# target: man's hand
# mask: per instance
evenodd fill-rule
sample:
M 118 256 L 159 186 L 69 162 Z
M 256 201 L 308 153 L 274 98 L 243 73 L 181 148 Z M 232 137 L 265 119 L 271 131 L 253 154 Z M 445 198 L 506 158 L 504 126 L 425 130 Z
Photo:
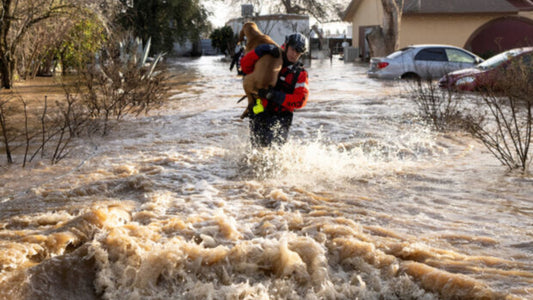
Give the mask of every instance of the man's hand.
M 272 98 L 272 93 L 271 88 L 267 89 L 259 89 L 258 92 L 259 97 L 269 100 Z
M 258 96 L 267 100 L 279 104 L 277 105 L 282 105 L 285 99 L 285 93 L 270 88 L 268 89 L 259 89 L 258 92 Z
M 262 44 L 258 46 L 254 49 L 254 50 L 257 55 L 257 56 L 261 57 L 265 55 L 265 54 L 269 54 L 276 58 L 280 57 L 280 51 L 278 47 L 274 45 L 270 44 Z

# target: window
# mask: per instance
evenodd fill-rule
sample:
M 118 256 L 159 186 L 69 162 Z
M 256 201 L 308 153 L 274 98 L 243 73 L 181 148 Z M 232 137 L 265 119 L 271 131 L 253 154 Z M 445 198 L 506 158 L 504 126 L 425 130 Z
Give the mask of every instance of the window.
M 387 56 L 387 58 L 391 59 L 399 56 L 405 52 L 413 48 L 409 47 L 405 47 L 407 48 L 403 48 L 392 53 Z
M 476 62 L 474 57 L 471 55 L 463 51 L 456 49 L 445 49 L 446 54 L 448 58 L 448 61 L 452 62 L 465 63 L 470 63 L 474 64 Z
M 415 56 L 415 60 L 430 61 L 447 61 L 447 58 L 443 48 L 428 48 L 427 49 L 423 49 Z

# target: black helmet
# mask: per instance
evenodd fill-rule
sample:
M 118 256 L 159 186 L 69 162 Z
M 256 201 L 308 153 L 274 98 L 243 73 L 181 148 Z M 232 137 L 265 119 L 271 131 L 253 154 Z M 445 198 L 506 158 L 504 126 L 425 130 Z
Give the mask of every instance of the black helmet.
M 303 34 L 299 33 L 294 33 L 286 37 L 285 42 L 286 46 L 290 46 L 300 53 L 304 53 L 306 50 L 306 46 L 307 40 Z

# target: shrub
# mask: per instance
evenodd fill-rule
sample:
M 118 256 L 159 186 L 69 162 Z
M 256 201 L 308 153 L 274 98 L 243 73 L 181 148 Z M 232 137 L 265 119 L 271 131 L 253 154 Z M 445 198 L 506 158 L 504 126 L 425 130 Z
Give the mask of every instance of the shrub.
M 136 39 L 127 34 L 111 38 L 94 61 L 86 66 L 72 83 L 63 83 L 66 98 L 50 103 L 45 96 L 44 101 L 37 99 L 27 100 L 5 93 L 1 94 L 0 103 L 0 150 L 5 153 L 7 162 L 11 165 L 15 161 L 13 153 L 17 153 L 21 158 L 23 167 L 40 154 L 41 158 L 48 157 L 52 163 L 58 162 L 68 154 L 74 139 L 85 134 L 99 132 L 105 135 L 109 130 L 109 122 L 111 118 L 119 119 L 128 114 L 141 114 L 161 105 L 166 98 L 167 87 L 165 83 L 167 76 L 165 71 L 160 65 L 162 54 L 152 60 L 148 58 L 150 42 L 143 45 L 140 39 Z
M 409 93 L 417 108 L 420 117 L 438 131 L 444 131 L 452 129 L 457 129 L 463 126 L 464 115 L 463 114 L 464 108 L 460 105 L 463 98 L 461 94 L 453 92 L 449 90 L 440 89 L 436 83 L 430 80 L 424 81 L 411 81 L 409 84 Z
M 233 55 L 232 51 L 235 47 L 236 43 L 236 37 L 231 27 L 229 26 L 223 26 L 225 27 L 215 29 L 210 35 L 211 43 L 213 47 L 219 49 L 223 54 L 228 55 Z
M 163 83 L 167 78 L 166 72 L 160 66 L 163 54 L 158 55 L 155 59 L 151 60 L 148 56 L 150 49 L 150 39 L 145 46 L 139 38 L 134 38 L 131 34 L 127 33 L 119 36 L 110 38 L 108 43 L 98 54 L 97 59 L 82 72 L 81 86 L 77 86 L 75 94 L 80 95 L 84 104 L 92 118 L 103 120 L 102 134 L 107 134 L 110 119 L 114 118 L 118 120 L 127 114 L 135 114 L 146 113 L 150 110 L 161 105 L 165 99 L 167 88 Z
M 472 135 L 481 141 L 494 156 L 511 170 L 516 169 L 526 170 L 530 162 L 529 153 L 531 142 L 533 120 L 532 116 L 533 102 L 533 71 L 530 65 L 524 64 L 516 64 L 507 68 L 505 73 L 493 88 L 484 90 L 480 94 L 481 100 L 477 112 L 469 117 L 467 128 Z
M 79 136 L 88 123 L 87 111 L 77 99 L 68 96 L 64 101 L 57 101 L 50 104 L 45 96 L 43 102 L 37 101 L 32 102 L 19 97 L 10 96 L 0 102 L 0 126 L 2 149 L 6 156 L 6 161 L 10 164 L 14 163 L 13 153 L 21 153 L 23 167 L 30 162 L 40 154 L 40 158 L 49 157 L 52 163 L 56 163 L 67 155 L 72 141 L 75 137 Z
M 519 169 L 525 171 L 531 161 L 529 154 L 533 125 L 533 118 L 532 114 L 533 106 L 533 70 L 530 64 L 524 63 L 518 63 L 507 68 L 505 74 L 501 74 L 496 84 L 476 94 L 467 94 L 439 89 L 435 83 L 430 81 L 424 82 L 420 81 L 411 83 L 410 88 L 410 94 L 418 109 L 420 116 L 439 131 L 454 129 L 460 129 L 468 131 L 472 136 L 482 142 L 485 146 L 500 162 L 511 170 Z

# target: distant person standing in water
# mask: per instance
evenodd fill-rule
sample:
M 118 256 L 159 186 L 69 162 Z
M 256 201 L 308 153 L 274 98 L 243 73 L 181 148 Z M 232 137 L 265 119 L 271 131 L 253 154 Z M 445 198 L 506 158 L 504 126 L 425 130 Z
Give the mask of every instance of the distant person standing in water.
M 283 65 L 278 77 L 277 85 L 272 88 L 259 90 L 258 94 L 261 99 L 250 114 L 250 134 L 251 142 L 253 147 L 269 147 L 275 145 L 279 146 L 286 143 L 293 117 L 294 110 L 299 109 L 305 106 L 309 95 L 308 86 L 308 76 L 307 72 L 300 61 L 301 55 L 306 52 L 307 39 L 301 33 L 295 33 L 286 37 L 285 42 L 282 46 Z M 279 50 L 275 45 L 263 44 L 246 54 L 241 61 L 241 67 L 244 74 L 252 73 L 255 62 L 261 57 L 266 54 L 279 55 Z
M 241 60 L 244 55 L 244 47 L 240 46 L 242 45 L 237 45 L 235 49 L 234 53 L 232 57 L 232 61 L 230 67 L 230 71 L 232 70 L 234 66 L 236 66 L 237 74 L 239 75 L 243 75 L 243 74 L 240 63 Z

